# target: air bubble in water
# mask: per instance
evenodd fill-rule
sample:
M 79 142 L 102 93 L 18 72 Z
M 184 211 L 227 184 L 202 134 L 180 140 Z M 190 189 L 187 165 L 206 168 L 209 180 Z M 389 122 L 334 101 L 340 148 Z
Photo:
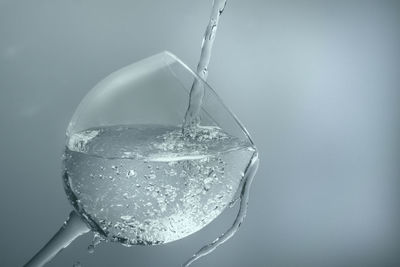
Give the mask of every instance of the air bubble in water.
M 127 176 L 128 178 L 135 177 L 137 176 L 137 172 L 136 174 L 135 170 L 132 169 L 127 172 Z

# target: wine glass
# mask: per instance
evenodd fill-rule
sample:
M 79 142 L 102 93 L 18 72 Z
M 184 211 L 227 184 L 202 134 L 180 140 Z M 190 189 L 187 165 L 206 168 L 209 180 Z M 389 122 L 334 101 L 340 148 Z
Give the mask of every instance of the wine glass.
M 246 211 L 249 186 L 258 166 L 258 153 L 247 131 L 208 85 L 179 59 L 169 52 L 163 52 L 123 68 L 111 74 L 95 86 L 80 103 L 69 124 L 66 135 L 66 144 L 63 159 L 63 182 L 66 193 L 74 209 L 59 231 L 25 266 L 30 267 L 42 266 L 52 259 L 60 250 L 66 247 L 77 237 L 92 230 L 104 240 L 118 242 L 126 246 L 139 245 L 154 245 L 168 243 L 190 235 L 206 226 L 238 199 L 243 199 L 238 217 L 229 231 L 210 246 L 205 247 L 186 264 L 188 265 L 195 259 L 206 254 L 233 235 L 243 219 Z M 204 93 L 197 126 L 183 131 L 182 126 L 189 99 L 190 87 L 195 82 L 204 87 Z

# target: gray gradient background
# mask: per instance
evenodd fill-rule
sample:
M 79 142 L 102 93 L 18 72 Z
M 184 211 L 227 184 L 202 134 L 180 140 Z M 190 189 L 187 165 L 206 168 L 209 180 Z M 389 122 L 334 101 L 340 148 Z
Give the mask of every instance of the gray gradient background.
M 400 142 L 400 1 L 292 1 L 230 0 L 222 19 L 210 68 L 209 82 L 248 128 L 260 151 L 261 165 L 253 186 L 247 220 L 233 239 L 193 266 L 316 267 L 342 267 L 346 266 L 391 267 L 400 266 L 399 208 Z M 165 0 L 153 1 L 116 0 L 112 1 L 86 0 L 61 1 L 57 0 L 0 0 L 0 210 L 0 267 L 22 266 L 57 230 L 71 209 L 61 185 L 61 155 L 67 123 L 80 100 L 100 79 L 118 68 L 164 50 L 170 50 L 193 68 L 199 56 L 201 39 L 210 11 L 211 1 Z M 126 248 L 116 244 L 106 244 L 99 247 L 92 256 L 86 252 L 91 236 L 82 237 L 61 253 L 48 266 L 71 266 L 78 259 L 85 266 L 178 266 L 202 245 L 212 240 L 230 224 L 236 210 L 230 210 L 205 229 L 185 239 L 163 246 Z

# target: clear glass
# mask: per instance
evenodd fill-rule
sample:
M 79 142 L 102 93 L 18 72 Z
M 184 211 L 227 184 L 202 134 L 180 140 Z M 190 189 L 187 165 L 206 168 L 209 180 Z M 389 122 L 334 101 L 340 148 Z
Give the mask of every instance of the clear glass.
M 123 68 L 109 75 L 91 90 L 81 102 L 72 118 L 67 130 L 63 181 L 67 195 L 75 210 L 59 232 L 26 266 L 42 266 L 77 237 L 91 229 L 105 239 L 127 245 L 152 245 L 172 242 L 196 232 L 212 221 L 226 208 L 240 198 L 246 202 L 239 212 L 242 216 L 235 221 L 234 226 L 238 227 L 243 219 L 251 180 L 245 177 L 253 177 L 258 165 L 257 151 L 247 131 L 211 88 L 197 75 L 175 56 L 166 51 Z M 205 91 L 199 116 L 201 125 L 187 136 L 182 135 L 182 125 L 188 105 L 190 88 L 195 80 L 204 86 Z M 78 229 L 68 235 L 64 229 Z M 227 232 L 229 237 L 234 232 Z
M 212 88 L 172 53 L 166 51 L 125 67 L 111 74 L 95 86 L 82 100 L 72 118 L 67 130 L 67 139 L 74 134 L 90 128 L 118 125 L 153 124 L 174 125 L 178 126 L 182 125 L 188 104 L 190 89 L 196 78 L 204 86 L 205 90 L 200 117 L 201 125 L 218 126 L 232 136 L 252 142 L 251 138 L 246 130 L 236 117 L 223 103 Z

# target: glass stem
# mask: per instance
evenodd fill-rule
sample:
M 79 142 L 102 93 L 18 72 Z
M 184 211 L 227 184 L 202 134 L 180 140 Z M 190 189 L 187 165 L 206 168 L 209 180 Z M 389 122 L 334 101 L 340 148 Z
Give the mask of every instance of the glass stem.
M 65 248 L 74 240 L 78 237 L 85 233 L 89 232 L 90 230 L 80 217 L 75 211 L 72 211 L 67 219 L 59 230 L 48 242 L 29 262 L 24 265 L 24 267 L 42 267 L 56 256 L 61 250 Z

